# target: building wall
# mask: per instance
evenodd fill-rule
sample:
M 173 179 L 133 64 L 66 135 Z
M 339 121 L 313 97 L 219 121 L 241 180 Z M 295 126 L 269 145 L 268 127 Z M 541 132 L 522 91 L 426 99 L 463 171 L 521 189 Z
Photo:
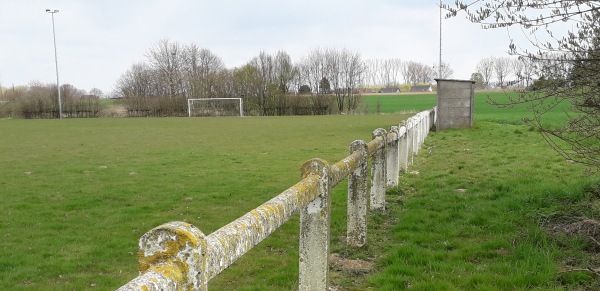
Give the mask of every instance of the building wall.
M 438 84 L 437 105 L 437 111 L 436 130 L 443 130 L 455 128 L 470 128 L 473 126 L 474 106 L 474 81 L 468 80 L 456 80 L 436 79 Z

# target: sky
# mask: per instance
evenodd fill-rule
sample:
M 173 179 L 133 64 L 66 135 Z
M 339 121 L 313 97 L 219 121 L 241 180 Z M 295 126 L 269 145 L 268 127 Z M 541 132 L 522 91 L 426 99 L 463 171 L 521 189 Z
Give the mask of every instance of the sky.
M 273 54 L 283 49 L 297 63 L 312 50 L 320 48 L 343 48 L 360 53 L 363 59 L 398 59 L 435 65 L 439 58 L 439 1 L 391 0 L 201 0 L 110 0 L 94 1 L 72 0 L 1 0 L 0 5 L 0 85 L 4 87 L 26 85 L 33 81 L 56 83 L 52 20 L 52 15 L 45 9 L 60 10 L 54 15 L 59 76 L 60 84 L 67 83 L 84 90 L 98 88 L 108 95 L 114 90 L 116 81 L 134 64 L 146 61 L 145 55 L 158 41 L 166 39 L 184 44 L 194 43 L 218 55 L 229 69 L 243 65 L 262 51 Z M 464 16 L 442 20 L 442 59 L 454 70 L 454 79 L 469 79 L 480 59 L 492 56 L 507 56 L 510 34 L 504 30 L 484 30 L 466 20 Z M 451 4 L 454 0 L 443 0 Z

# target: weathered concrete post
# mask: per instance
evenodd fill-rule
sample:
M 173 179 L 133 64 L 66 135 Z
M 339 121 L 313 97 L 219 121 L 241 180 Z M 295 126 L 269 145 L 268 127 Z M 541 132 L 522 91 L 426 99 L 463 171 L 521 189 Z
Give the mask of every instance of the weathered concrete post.
M 420 133 L 421 135 L 420 128 L 420 123 L 418 118 L 418 114 L 412 117 L 413 121 L 414 119 L 413 128 L 413 153 L 414 155 L 418 155 L 419 151 L 419 147 Z
M 419 114 L 420 125 L 420 131 L 421 133 L 419 141 L 419 148 L 423 147 L 421 146 L 423 145 L 428 133 L 427 130 L 427 120 L 426 116 L 423 112 Z
M 364 157 L 354 172 L 348 176 L 347 218 L 347 244 L 354 247 L 361 247 L 366 244 L 367 234 L 367 218 L 368 196 L 368 148 L 366 143 L 361 140 L 356 140 L 351 144 L 349 149 L 350 153 L 359 152 Z
M 330 246 L 330 235 L 331 189 L 329 178 L 330 166 L 325 160 L 319 159 L 313 159 L 306 162 L 302 167 L 302 177 L 303 179 L 311 175 L 316 175 L 320 177 L 318 188 L 318 197 L 303 208 L 300 212 L 299 256 L 299 290 L 327 290 L 328 282 L 328 270 L 329 272 L 328 258 Z
M 139 241 L 138 262 L 139 276 L 117 290 L 123 291 L 138 290 L 208 290 L 208 278 L 206 270 L 206 250 L 207 246 L 204 234 L 198 229 L 190 224 L 182 222 L 169 222 L 152 229 L 142 236 Z
M 371 182 L 370 197 L 370 210 L 385 210 L 385 202 L 386 180 L 386 168 L 385 150 L 387 142 L 386 140 L 387 134 L 386 129 L 379 128 L 374 131 L 372 135 L 374 139 L 380 137 L 383 141 L 383 146 L 377 150 L 374 154 L 372 164 Z
M 399 133 L 398 131 L 399 139 L 399 167 L 402 172 L 406 173 L 408 170 L 409 155 L 408 142 L 408 135 L 407 131 L 406 126 L 402 125 L 399 128 Z
M 414 130 L 412 120 L 412 118 L 409 118 L 409 119 L 405 121 L 406 132 L 407 138 L 407 157 L 408 155 L 407 161 L 407 165 L 412 165 L 413 163 L 413 159 L 414 153 L 413 149 L 414 147 L 413 142 Z
M 471 128 L 473 125 L 474 111 L 474 85 L 475 81 L 469 80 L 456 80 L 436 79 L 437 83 L 437 99 L 436 130 L 440 131 L 455 128 Z
M 435 125 L 435 121 L 437 108 L 435 106 L 434 109 L 430 110 L 429 113 L 429 120 L 430 124 L 429 129 L 430 131 L 434 129 Z
M 388 143 L 385 150 L 386 160 L 386 173 L 387 179 L 386 183 L 387 187 L 397 186 L 399 181 L 399 136 L 398 134 L 399 130 L 397 126 L 392 126 L 389 131 L 387 135 L 387 139 Z

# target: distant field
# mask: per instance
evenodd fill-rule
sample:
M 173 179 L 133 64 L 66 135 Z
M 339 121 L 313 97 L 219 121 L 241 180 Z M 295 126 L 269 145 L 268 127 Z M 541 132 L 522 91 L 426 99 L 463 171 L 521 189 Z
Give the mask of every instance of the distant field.
M 514 92 L 475 92 L 475 120 L 486 121 L 491 121 L 515 124 L 523 124 L 523 117 L 533 118 L 533 115 L 528 106 L 531 104 L 521 104 L 514 107 L 500 108 L 489 103 L 490 99 L 495 100 L 500 103 L 506 102 L 509 97 L 518 98 L 518 94 Z M 379 113 L 389 114 L 392 113 L 403 113 L 409 111 L 421 111 L 435 106 L 437 98 L 436 93 L 426 94 L 421 93 L 417 94 L 411 94 L 407 93 L 398 95 L 368 95 L 363 97 L 363 102 L 362 106 L 366 109 L 368 113 L 377 113 L 378 103 L 380 108 Z M 545 122 L 552 124 L 559 124 L 564 118 L 564 110 L 569 110 L 569 104 L 563 103 L 553 111 L 546 114 L 544 118 Z

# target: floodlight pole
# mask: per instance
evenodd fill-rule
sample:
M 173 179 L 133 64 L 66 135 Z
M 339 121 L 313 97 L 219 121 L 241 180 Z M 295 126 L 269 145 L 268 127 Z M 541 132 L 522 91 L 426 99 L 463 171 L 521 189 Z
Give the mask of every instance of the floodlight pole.
M 55 65 L 56 74 L 57 92 L 58 96 L 59 114 L 59 119 L 63 118 L 62 117 L 62 106 L 60 89 L 59 76 L 58 66 L 57 55 L 56 40 L 55 25 L 54 18 L 54 14 L 59 12 L 59 10 L 53 9 L 55 10 L 48 9 L 44 10 L 52 15 L 52 17 L 53 37 L 54 43 Z
M 439 5 L 440 13 L 439 32 L 440 35 L 438 36 L 440 37 L 439 44 L 439 57 L 438 78 L 441 79 L 442 77 L 442 0 L 440 0 Z

